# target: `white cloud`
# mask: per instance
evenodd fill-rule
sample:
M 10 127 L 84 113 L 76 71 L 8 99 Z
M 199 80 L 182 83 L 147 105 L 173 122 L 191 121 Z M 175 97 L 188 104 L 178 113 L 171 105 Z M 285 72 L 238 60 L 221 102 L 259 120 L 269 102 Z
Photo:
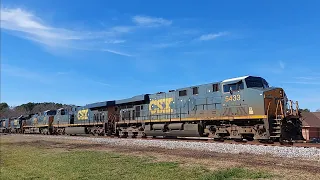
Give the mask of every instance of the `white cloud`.
M 303 76 L 301 77 L 296 77 L 296 79 L 303 80 L 315 80 L 319 79 L 320 81 L 320 77 L 314 76 Z
M 62 44 L 69 41 L 80 40 L 86 38 L 86 34 L 81 34 L 74 31 L 69 30 L 60 28 L 55 28 L 44 24 L 41 19 L 37 17 L 33 14 L 29 12 L 23 10 L 19 8 L 13 9 L 1 8 L 1 28 L 5 30 L 14 31 L 12 32 L 20 33 L 18 35 L 33 41 L 40 42 L 47 45 L 52 46 L 57 46 L 58 44 Z
M 116 27 L 112 27 L 111 30 L 111 31 L 119 33 L 126 33 L 130 32 L 133 28 L 134 27 L 126 26 L 114 26 Z
M 283 61 L 279 61 L 279 65 L 281 69 L 284 69 L 285 67 L 285 63 Z
M 49 83 L 51 81 L 47 79 L 49 78 L 48 77 L 30 70 L 7 64 L 1 64 L 1 71 L 3 74 L 8 76 L 21 78 L 30 80 L 38 82 L 45 84 Z
M 220 33 L 216 33 L 206 34 L 199 37 L 199 40 L 204 41 L 213 40 L 219 37 L 224 36 L 228 34 L 227 32 L 218 32 Z
M 126 40 L 108 40 L 106 41 L 105 42 L 105 43 L 110 44 L 118 44 L 126 42 Z
M 132 19 L 134 23 L 135 23 L 140 26 L 156 27 L 159 26 L 168 26 L 172 24 L 172 21 L 161 18 L 157 18 L 146 16 L 134 16 Z
M 1 29 L 5 30 L 12 34 L 46 46 L 52 48 L 69 48 L 79 50 L 96 50 L 101 51 L 101 48 L 99 48 L 99 40 L 101 43 L 101 39 L 112 39 L 110 40 L 105 40 L 106 43 L 115 44 L 122 43 L 126 40 L 112 40 L 120 34 L 129 32 L 132 28 L 128 26 L 117 26 L 109 28 L 107 31 L 91 32 L 85 32 L 75 31 L 63 28 L 57 28 L 49 25 L 43 22 L 43 20 L 34 14 L 25 10 L 19 8 L 13 9 L 5 8 L 1 8 Z M 121 55 L 130 56 L 130 55 L 116 51 L 107 50 L 103 50 L 103 51 Z M 94 47 L 96 48 L 90 48 L 90 46 Z
M 178 42 L 174 42 L 164 43 L 154 44 L 153 47 L 158 48 L 163 48 L 174 47 L 179 45 L 183 42 L 181 41 L 176 41 Z
M 287 81 L 289 82 L 284 82 L 282 83 L 291 84 L 298 84 L 313 85 L 320 85 L 320 82 L 316 81 Z
M 103 49 L 100 51 L 103 51 L 115 54 L 123 56 L 131 57 L 132 55 L 125 53 L 113 50 L 107 49 Z

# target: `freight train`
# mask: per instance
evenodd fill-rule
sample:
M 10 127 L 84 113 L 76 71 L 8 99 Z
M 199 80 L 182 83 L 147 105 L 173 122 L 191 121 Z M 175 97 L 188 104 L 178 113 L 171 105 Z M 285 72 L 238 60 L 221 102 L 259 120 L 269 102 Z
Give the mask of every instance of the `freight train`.
M 153 94 L 144 94 L 125 99 L 99 102 L 69 109 L 48 110 L 44 112 L 15 118 L 1 120 L 0 130 L 8 132 L 50 134 L 66 134 L 70 135 L 85 134 L 116 136 L 124 138 L 129 137 L 155 137 L 159 136 L 166 137 L 209 137 L 218 140 L 230 139 L 239 140 L 256 140 L 264 142 L 277 141 L 288 141 L 303 140 L 301 129 L 302 124 L 299 109 L 298 102 L 294 102 L 288 99 L 284 90 L 279 87 L 270 87 L 268 83 L 264 78 L 255 76 L 244 76 L 206 84 L 191 86 L 165 92 L 160 92 Z

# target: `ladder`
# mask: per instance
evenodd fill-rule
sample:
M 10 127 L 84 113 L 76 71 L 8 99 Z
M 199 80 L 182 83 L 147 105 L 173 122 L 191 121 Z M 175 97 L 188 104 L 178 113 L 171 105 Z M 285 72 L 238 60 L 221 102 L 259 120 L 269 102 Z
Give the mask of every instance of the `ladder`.
M 282 119 L 278 117 L 278 118 L 272 120 L 270 123 L 271 127 L 270 125 L 271 132 L 270 130 L 270 137 L 273 138 L 280 138 L 281 134 L 281 129 Z

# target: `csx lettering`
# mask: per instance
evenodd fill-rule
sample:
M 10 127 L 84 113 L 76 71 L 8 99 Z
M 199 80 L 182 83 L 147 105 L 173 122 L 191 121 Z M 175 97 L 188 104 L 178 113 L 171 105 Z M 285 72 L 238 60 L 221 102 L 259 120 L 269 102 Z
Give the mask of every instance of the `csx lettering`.
M 88 119 L 88 109 L 83 109 L 85 110 L 79 110 L 77 114 L 78 121 L 79 120 L 84 120 Z
M 149 110 L 151 114 L 163 114 L 172 113 L 173 111 L 170 106 L 170 105 L 173 101 L 173 98 L 165 98 L 161 99 L 153 100 L 150 101 Z
M 227 96 L 225 98 L 225 102 L 234 101 L 240 101 L 241 99 L 241 95 L 239 94 L 235 95 Z

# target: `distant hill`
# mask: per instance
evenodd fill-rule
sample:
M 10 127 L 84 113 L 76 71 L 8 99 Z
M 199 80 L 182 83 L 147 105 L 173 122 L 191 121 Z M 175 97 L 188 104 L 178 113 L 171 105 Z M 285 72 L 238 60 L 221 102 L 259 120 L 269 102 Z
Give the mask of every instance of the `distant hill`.
M 35 103 L 31 102 L 17 106 L 13 107 L 10 107 L 7 103 L 3 102 L 4 103 L 0 103 L 0 118 L 5 118 L 16 117 L 22 115 L 32 114 L 45 111 L 46 110 L 52 110 L 62 108 L 70 109 L 70 108 L 75 105 L 70 105 L 58 103 L 51 102 Z

